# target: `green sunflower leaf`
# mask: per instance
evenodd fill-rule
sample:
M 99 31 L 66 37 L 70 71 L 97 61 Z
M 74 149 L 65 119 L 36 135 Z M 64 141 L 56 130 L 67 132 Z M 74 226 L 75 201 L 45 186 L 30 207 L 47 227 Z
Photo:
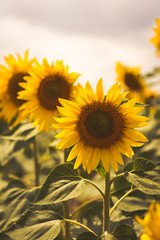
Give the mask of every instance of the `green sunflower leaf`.
M 15 240 L 20 240 L 24 239 L 29 240 L 52 240 L 56 238 L 59 234 L 61 230 L 61 228 L 60 224 L 62 220 L 62 219 L 57 213 L 50 210 L 44 210 L 40 211 L 29 211 L 25 214 L 17 221 L 16 225 L 11 228 L 7 233 L 9 236 Z
M 135 190 L 128 196 L 123 199 L 118 206 L 118 210 L 119 209 L 123 211 L 128 213 L 126 214 L 129 215 L 135 212 L 136 213 L 138 211 L 146 211 L 148 208 L 150 204 L 153 199 L 153 197 L 151 196 L 149 196 L 143 193 L 138 190 Z M 115 203 L 120 199 L 121 195 L 119 196 L 112 196 L 112 200 L 113 204 L 117 204 Z
M 0 229 L 4 230 L 8 229 L 13 222 L 17 221 L 20 216 L 26 211 L 30 204 L 35 198 L 38 192 L 38 188 L 30 188 L 26 187 L 24 183 L 18 180 L 13 180 L 15 181 L 11 181 L 7 186 L 8 187 L 3 188 L 1 192 L 0 205 L 1 203 L 0 220 Z
M 154 169 L 156 166 L 152 161 L 142 157 L 137 157 L 134 161 L 130 163 L 125 166 L 124 171 L 129 171 L 133 172 L 138 171 L 148 171 Z
M 80 175 L 79 175 L 77 170 L 74 169 L 74 165 L 71 163 L 65 163 L 58 165 L 52 169 L 47 178 L 45 182 L 41 188 L 37 197 L 34 202 L 41 205 L 57 203 L 60 202 L 77 197 L 83 193 L 86 186 L 84 181 Z
M 0 239 L 5 240 L 14 240 L 6 234 L 7 233 L 1 232 L 0 235 Z
M 129 172 L 125 172 L 124 176 L 128 182 L 129 182 L 135 186 L 137 187 L 137 189 L 146 194 L 153 195 L 155 195 L 160 194 L 160 178 L 158 179 L 155 178 L 154 175 L 154 171 L 153 174 L 147 174 L 139 175 Z M 157 179 L 159 181 L 156 181 Z M 151 178 L 152 175 L 152 180 Z
M 115 236 L 117 240 L 138 240 L 138 239 L 135 233 L 134 229 L 130 228 L 132 227 L 126 224 L 121 224 L 119 225 L 115 228 L 115 229 L 112 234 L 114 235 L 114 238 Z
M 126 189 L 130 188 L 131 184 L 123 177 L 125 176 L 122 176 L 120 177 L 116 179 L 115 178 L 114 185 L 114 186 L 112 190 L 111 194 L 114 195 L 120 192 L 122 192 Z
M 106 231 L 104 236 L 103 234 L 99 239 L 100 240 L 119 240 L 113 236 L 114 235 L 108 234 Z
M 12 129 L 3 136 L 1 136 L 3 139 L 7 140 L 22 141 L 26 141 L 32 138 L 33 137 L 38 134 L 38 129 L 33 127 L 33 124 L 31 123 L 22 123 L 24 124 L 20 124 L 16 126 L 16 127 Z
M 106 172 L 101 161 L 100 161 L 96 169 L 95 169 L 98 174 L 103 178 L 101 179 L 104 179 L 106 175 Z
M 84 233 L 80 234 L 76 240 L 98 240 L 98 236 L 97 238 L 93 233 L 89 232 L 82 232 Z

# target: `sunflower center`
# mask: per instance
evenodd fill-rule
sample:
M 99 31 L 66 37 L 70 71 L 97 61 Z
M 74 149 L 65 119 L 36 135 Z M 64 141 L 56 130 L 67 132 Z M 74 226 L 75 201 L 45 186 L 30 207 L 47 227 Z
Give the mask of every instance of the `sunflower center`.
M 95 147 L 102 148 L 106 148 L 112 144 L 115 144 L 121 137 L 123 133 L 124 124 L 123 123 L 123 116 L 119 113 L 117 109 L 109 103 L 103 102 L 94 102 L 85 106 L 84 106 L 79 116 L 79 118 L 77 122 L 77 128 L 78 132 L 82 139 L 85 144 L 97 148 Z
M 125 76 L 125 83 L 131 90 L 136 91 L 140 91 L 142 87 L 139 81 L 139 78 L 137 74 L 137 76 L 131 73 L 126 73 Z
M 15 73 L 9 81 L 8 89 L 8 93 L 12 102 L 19 107 L 20 106 L 26 101 L 17 99 L 18 93 L 19 91 L 23 90 L 23 88 L 19 86 L 20 81 L 21 82 L 25 82 L 26 81 L 22 78 L 25 76 L 29 76 L 29 74 L 27 73 L 16 73 L 16 75 Z
M 58 105 L 60 105 L 58 99 L 59 98 L 63 98 L 68 99 L 70 95 L 70 86 L 64 77 L 62 77 L 58 75 L 52 75 L 45 77 L 41 82 L 38 90 L 38 94 L 39 100 L 42 106 L 47 109 L 49 110 L 53 110 L 57 108 L 55 107 Z
M 111 134 L 112 130 L 112 122 L 107 113 L 99 110 L 98 110 L 94 112 L 87 117 L 85 124 L 89 134 L 98 138 L 104 138 L 109 135 Z

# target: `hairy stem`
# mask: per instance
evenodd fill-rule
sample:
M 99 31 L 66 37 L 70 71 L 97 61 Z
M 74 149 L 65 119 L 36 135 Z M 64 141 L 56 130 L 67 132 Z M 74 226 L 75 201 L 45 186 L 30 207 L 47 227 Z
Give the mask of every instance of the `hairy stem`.
M 69 240 L 71 239 L 70 232 L 70 223 L 67 221 L 65 221 L 65 240 Z M 69 217 L 69 201 L 64 201 L 63 204 L 64 214 L 64 216 L 67 220 Z M 67 156 L 67 149 L 64 149 L 64 162 L 66 162 Z
M 66 219 L 62 220 L 64 221 L 72 224 L 78 225 L 90 232 L 94 234 L 96 236 L 97 236 L 91 229 L 81 223 L 74 220 Z
M 40 165 L 38 161 L 38 156 L 37 147 L 36 136 L 34 137 L 33 146 L 33 154 L 34 162 L 35 176 L 35 186 L 39 186 L 40 182 L 39 180 L 40 176 Z
M 103 233 L 107 232 L 105 231 L 109 232 L 110 214 L 109 216 L 110 206 L 110 173 L 108 173 L 110 172 L 106 173 L 105 180 L 105 192 L 103 202 Z
M 103 192 L 95 183 L 88 179 L 83 179 L 84 181 L 90 184 L 96 188 L 100 193 L 102 196 L 103 199 L 104 197 L 104 193 Z
M 110 180 L 110 185 L 117 179 L 123 176 L 124 176 L 125 173 L 121 173 L 119 174 L 115 177 Z
M 84 208 L 88 206 L 86 205 L 88 205 L 93 202 L 96 201 L 98 201 L 102 199 L 98 197 L 99 198 L 95 198 L 84 203 L 85 204 L 80 205 L 80 207 L 79 207 L 74 211 L 70 217 L 70 219 L 73 219 L 75 215 L 79 212 Z
M 114 205 L 110 210 L 110 217 L 111 215 L 116 208 L 124 199 L 125 198 L 132 192 L 137 189 L 135 187 L 134 189 L 132 188 L 122 196 Z

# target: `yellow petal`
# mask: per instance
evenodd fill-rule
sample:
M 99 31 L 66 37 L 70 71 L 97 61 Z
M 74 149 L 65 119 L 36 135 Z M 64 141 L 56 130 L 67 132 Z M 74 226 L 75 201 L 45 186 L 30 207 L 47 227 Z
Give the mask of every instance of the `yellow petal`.
M 127 156 L 127 157 L 132 158 L 132 157 L 134 154 L 133 150 L 132 149 L 128 143 L 126 138 L 126 141 L 121 139 L 121 140 L 116 143 L 116 145 L 120 152 Z
M 111 148 L 112 153 L 113 157 L 113 159 L 117 162 L 122 165 L 124 165 L 124 163 L 122 157 L 120 153 L 115 145 L 114 144 Z M 110 162 L 111 164 L 112 159 Z
M 149 123 L 147 122 L 142 122 L 140 123 L 125 123 L 125 127 L 130 128 L 139 128 L 143 127 L 148 126 Z
M 64 130 L 60 132 L 54 137 L 58 139 L 61 138 L 62 138 L 66 136 L 74 133 L 75 132 L 67 131 L 69 130 Z
M 102 77 L 98 82 L 96 88 L 96 100 L 102 102 L 104 99 L 103 84 Z
M 117 82 L 116 84 L 113 85 L 109 90 L 106 96 L 106 102 L 111 101 L 115 91 L 118 86 Z
M 109 173 L 109 168 L 110 170 L 109 165 L 108 150 L 104 148 L 102 148 L 101 153 L 101 160 L 104 167 L 107 173 L 108 171 Z
M 57 106 L 57 108 L 59 112 L 60 113 L 64 116 L 69 117 L 75 117 L 73 118 L 77 117 L 77 114 L 70 109 L 69 109 L 62 107 Z
M 140 240 L 154 240 L 148 236 L 150 235 L 143 233 L 145 234 L 143 234 L 140 236 Z
M 100 161 L 101 157 L 101 149 L 97 148 L 95 148 L 94 150 L 93 148 L 91 159 L 91 168 L 92 170 L 96 169 L 97 166 Z
M 83 145 L 82 141 L 79 141 L 71 150 L 68 156 L 67 161 L 70 161 L 74 159 L 78 154 L 81 150 Z
M 74 165 L 74 169 L 77 169 L 82 163 L 83 157 L 83 153 L 84 152 L 80 151 L 77 157 Z
M 80 136 L 76 133 L 69 135 L 65 138 L 64 138 L 58 143 L 56 147 L 59 149 L 63 149 L 68 148 L 72 146 L 77 143 L 80 139 Z
M 64 99 L 60 98 L 58 99 L 61 105 L 68 109 L 70 109 L 75 112 L 79 113 L 80 112 L 80 108 L 78 103 Z
M 125 129 L 124 134 L 126 137 L 134 141 L 147 142 L 148 140 L 142 133 L 137 131 L 134 129 Z
M 57 121 L 56 122 L 60 123 L 64 124 L 62 123 L 68 124 L 66 123 L 70 124 L 73 124 L 77 122 L 77 118 L 71 117 L 58 117 L 60 118 L 55 117 L 53 118 Z
M 85 146 L 83 153 L 83 159 L 82 164 L 83 162 L 83 167 L 87 169 L 88 170 L 89 168 L 91 172 L 92 169 L 91 167 L 92 165 L 92 157 L 91 157 L 93 149 L 91 149 L 93 148 L 89 146 Z

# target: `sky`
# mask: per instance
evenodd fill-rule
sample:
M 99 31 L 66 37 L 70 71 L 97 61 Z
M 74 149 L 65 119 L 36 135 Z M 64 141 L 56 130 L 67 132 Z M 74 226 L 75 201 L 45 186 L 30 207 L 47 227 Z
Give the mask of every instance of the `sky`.
M 105 91 L 114 83 L 116 79 L 115 66 L 118 61 L 125 65 L 130 67 L 141 66 L 142 73 L 146 73 L 159 65 L 160 61 L 155 55 L 155 49 L 149 40 L 154 34 L 152 28 L 155 27 L 155 18 L 160 18 L 160 0 L 111 0 L 113 1 L 105 0 L 29 0 L 25 1 L 19 0 L 1 0 L 0 15 L 0 64 L 5 64 L 4 57 L 12 53 L 15 57 L 17 52 L 23 56 L 26 50 L 29 49 L 29 58 L 36 57 L 41 64 L 44 57 L 50 62 L 63 59 L 65 64 L 69 65 L 70 72 L 76 72 L 82 74 L 78 80 L 83 86 L 88 79 L 94 88 L 98 80 L 102 77 Z

